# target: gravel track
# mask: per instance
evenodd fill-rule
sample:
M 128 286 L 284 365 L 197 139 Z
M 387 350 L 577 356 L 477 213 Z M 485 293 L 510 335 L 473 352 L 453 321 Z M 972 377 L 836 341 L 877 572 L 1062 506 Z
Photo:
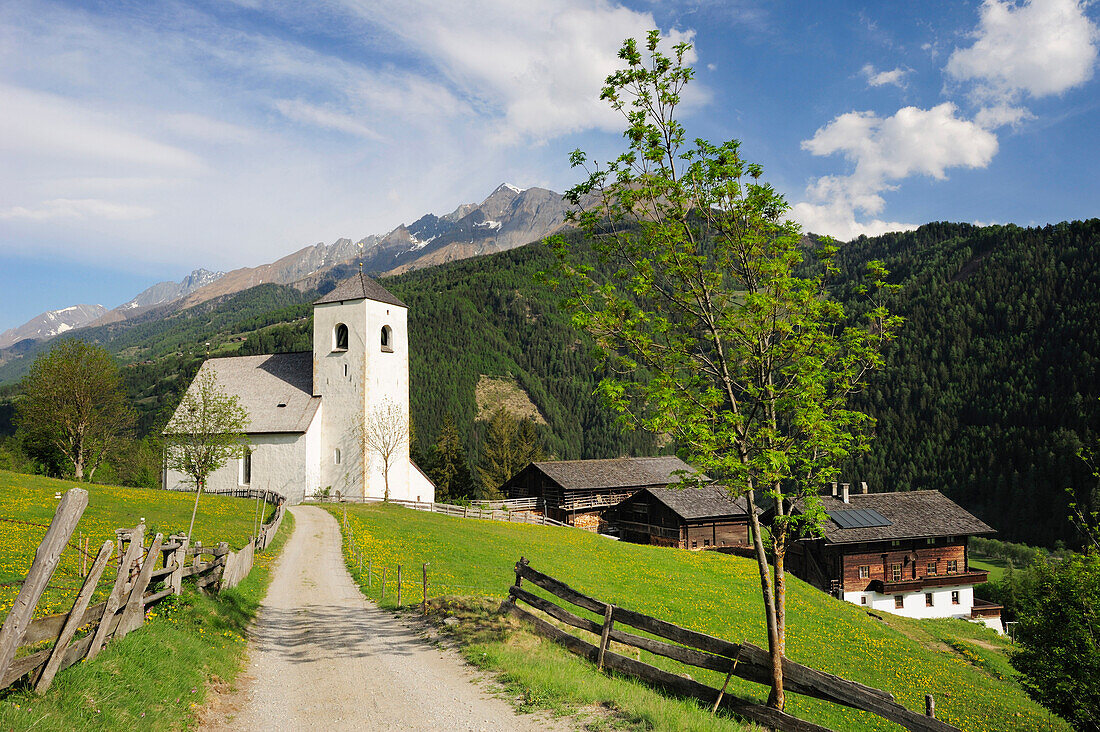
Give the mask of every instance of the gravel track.
M 485 679 L 452 651 L 439 649 L 422 639 L 413 625 L 379 609 L 365 599 L 348 574 L 342 559 L 339 526 L 331 514 L 315 507 L 292 507 L 296 529 L 284 549 L 252 633 L 248 668 L 235 693 L 215 699 L 204 721 L 203 729 L 268 730 L 284 729 L 443 730 L 528 730 L 569 729 L 562 721 L 534 715 L 518 715 L 509 703 L 490 694 L 473 682 Z

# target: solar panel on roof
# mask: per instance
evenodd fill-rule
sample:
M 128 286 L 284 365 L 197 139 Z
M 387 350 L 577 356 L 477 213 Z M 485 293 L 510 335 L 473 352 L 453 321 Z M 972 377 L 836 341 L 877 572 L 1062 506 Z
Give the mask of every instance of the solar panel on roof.
M 844 529 L 879 527 L 889 526 L 893 523 L 874 509 L 864 508 L 828 512 L 830 517 L 838 526 Z

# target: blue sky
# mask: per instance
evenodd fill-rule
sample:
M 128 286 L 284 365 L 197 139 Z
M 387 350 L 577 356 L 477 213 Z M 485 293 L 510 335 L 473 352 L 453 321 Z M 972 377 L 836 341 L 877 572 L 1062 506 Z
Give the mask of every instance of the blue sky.
M 440 213 L 485 196 L 501 181 L 563 190 L 577 181 L 566 157 L 577 146 L 604 160 L 621 149 L 620 120 L 597 100 L 601 81 L 614 68 L 621 39 L 657 27 L 670 38 L 694 41 L 697 77 L 683 111 L 689 134 L 719 141 L 735 137 L 792 205 L 792 214 L 807 229 L 844 239 L 941 220 L 1033 224 L 1096 217 L 1100 190 L 1100 84 L 1096 77 L 1100 6 L 1071 0 L 887 3 L 753 1 L 615 2 L 583 0 L 376 3 L 365 0 L 63 3 L 25 0 L 0 4 L 0 331 L 42 312 L 86 301 L 115 307 L 154 281 L 180 278 L 194 268 L 228 269 L 267 262 L 319 241 L 381 233 L 430 211 Z

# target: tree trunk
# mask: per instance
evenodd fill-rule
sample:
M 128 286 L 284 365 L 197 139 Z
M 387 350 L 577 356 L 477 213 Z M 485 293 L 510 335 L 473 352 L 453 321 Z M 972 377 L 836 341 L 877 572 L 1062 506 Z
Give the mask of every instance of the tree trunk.
M 196 486 L 197 488 L 195 501 L 187 535 L 188 544 L 191 541 L 193 528 L 199 503 L 199 499 L 204 485 L 205 480 L 196 481 Z
M 756 511 L 754 493 L 751 488 L 746 495 L 754 537 L 753 542 L 757 559 L 764 601 L 770 656 L 772 663 L 772 690 L 768 702 L 769 706 L 780 709 L 785 700 L 783 686 L 783 646 L 779 631 L 775 600 L 760 523 Z
M 774 686 L 769 697 L 769 705 L 782 711 L 785 706 L 785 691 L 782 685 L 782 661 L 785 655 L 785 595 L 786 591 L 785 574 L 785 529 L 780 529 L 774 544 L 775 551 L 774 568 L 775 603 L 776 621 L 776 630 L 778 653 L 772 652 L 773 679 L 777 677 L 780 681 L 778 685 Z

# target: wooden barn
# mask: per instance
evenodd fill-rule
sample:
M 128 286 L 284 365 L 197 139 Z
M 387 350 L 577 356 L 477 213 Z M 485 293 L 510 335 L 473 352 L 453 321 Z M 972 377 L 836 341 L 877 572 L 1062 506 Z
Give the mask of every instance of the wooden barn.
M 846 483 L 837 494 L 821 497 L 828 516 L 822 538 L 800 540 L 790 547 L 786 567 L 797 576 L 839 598 L 874 610 L 921 618 L 956 617 L 978 621 L 1000 631 L 1000 607 L 974 598 L 973 586 L 987 581 L 987 572 L 970 568 L 968 560 L 968 537 L 991 533 L 995 531 L 936 490 L 877 493 L 850 493 Z
M 593 531 L 602 531 L 606 525 L 603 513 L 643 489 L 662 487 L 679 482 L 682 475 L 693 475 L 697 473 L 691 466 L 674 456 L 534 462 L 505 482 L 501 489 L 508 499 L 536 499 L 533 510 L 561 522 Z
M 743 547 L 751 544 L 747 501 L 743 498 L 732 499 L 722 487 L 707 486 L 700 488 L 647 487 L 621 502 L 606 515 L 608 522 L 618 530 L 620 538 L 625 541 L 697 550 L 725 547 Z

